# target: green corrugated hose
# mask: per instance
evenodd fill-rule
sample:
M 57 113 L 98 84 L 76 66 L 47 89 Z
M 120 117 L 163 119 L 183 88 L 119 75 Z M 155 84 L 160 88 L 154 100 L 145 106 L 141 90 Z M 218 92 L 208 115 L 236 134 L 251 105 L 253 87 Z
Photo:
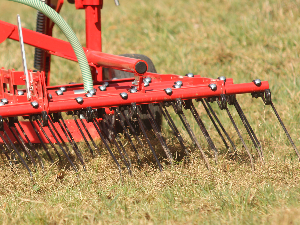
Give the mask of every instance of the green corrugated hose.
M 93 82 L 91 73 L 89 65 L 85 54 L 80 43 L 79 42 L 75 34 L 68 24 L 65 21 L 57 12 L 47 5 L 39 0 L 7 0 L 10 1 L 21 3 L 36 9 L 41 12 L 49 18 L 60 28 L 67 38 L 71 45 L 75 53 L 81 70 L 84 86 L 85 93 L 86 92 L 90 90 L 93 89 Z

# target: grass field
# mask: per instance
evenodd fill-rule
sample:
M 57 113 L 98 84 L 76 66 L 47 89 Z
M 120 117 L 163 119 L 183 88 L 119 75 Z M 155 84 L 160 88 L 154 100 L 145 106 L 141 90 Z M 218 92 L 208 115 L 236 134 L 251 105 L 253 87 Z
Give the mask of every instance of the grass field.
M 250 166 L 244 149 L 224 112 L 218 110 L 218 114 L 238 148 L 236 154 L 227 151 L 213 130 L 212 125 L 200 104 L 198 108 L 220 152 L 219 163 L 215 165 L 211 157 L 212 173 L 207 171 L 198 151 L 191 148 L 193 153 L 189 162 L 181 161 L 172 166 L 165 165 L 162 174 L 157 170 L 154 164 L 148 163 L 141 169 L 135 168 L 133 176 L 124 175 L 122 181 L 114 164 L 107 154 L 97 158 L 89 159 L 87 172 L 81 171 L 78 178 L 70 169 L 63 170 L 55 165 L 48 165 L 45 171 L 36 172 L 32 181 L 26 171 L 21 168 L 14 174 L 7 165 L 0 163 L 0 222 L 4 224 L 105 224 L 109 223 L 120 224 L 300 224 L 300 172 L 297 157 L 269 107 L 265 107 L 261 100 L 252 99 L 249 94 L 237 97 L 262 144 L 265 156 L 264 166 L 257 159 L 254 172 Z M 250 82 L 256 78 L 269 81 L 274 103 L 291 134 L 297 146 L 300 146 L 299 131 L 300 109 L 299 105 L 300 89 L 299 67 L 300 41 L 300 0 L 201 0 L 184 0 L 180 1 L 164 0 L 157 1 L 135 0 L 120 0 L 121 6 L 116 8 L 113 1 L 105 0 L 103 11 L 103 51 L 112 54 L 134 53 L 145 54 L 152 59 L 159 73 L 185 74 L 191 72 L 207 77 L 216 78 L 220 76 L 232 77 L 236 83 Z M 23 27 L 35 30 L 36 11 L 22 5 L 6 1 L 0 1 L 0 19 L 16 24 L 16 14 L 20 14 Z M 77 64 L 53 56 L 51 84 L 60 84 L 81 81 L 79 68 Z M 8 40 L 0 44 L 0 66 L 22 70 L 19 43 Z M 74 30 L 82 44 L 85 45 L 84 11 L 78 11 L 66 2 L 61 14 Z M 33 48 L 26 46 L 29 68 L 33 65 Z M 199 131 L 199 138 L 206 152 L 210 151 Z M 55 27 L 54 37 L 65 39 L 61 32 Z M 171 146 L 173 141 L 168 135 L 170 130 L 163 128 Z M 245 130 L 241 129 L 246 142 L 251 147 Z M 237 113 L 233 113 L 240 128 L 242 124 L 238 120 Z M 196 124 L 192 124 L 193 129 L 197 129 Z M 183 132 L 184 138 L 188 139 L 187 135 Z

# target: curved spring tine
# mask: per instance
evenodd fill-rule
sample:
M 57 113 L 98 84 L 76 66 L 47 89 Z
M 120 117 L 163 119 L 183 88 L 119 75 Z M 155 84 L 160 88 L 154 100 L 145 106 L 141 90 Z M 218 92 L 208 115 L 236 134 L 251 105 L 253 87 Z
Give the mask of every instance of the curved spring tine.
M 90 133 L 82 119 L 81 119 L 79 115 L 78 117 L 81 123 L 89 137 L 91 142 L 92 142 L 93 145 L 95 149 L 98 153 L 100 156 L 101 154 L 98 147 L 97 146 L 94 141 Z
M 67 138 L 69 142 L 73 147 L 73 149 L 77 157 L 82 165 L 84 170 L 86 171 L 86 167 L 84 161 L 76 143 L 75 144 L 72 136 L 70 136 L 71 134 L 66 126 L 66 124 L 65 124 L 63 119 L 62 118 L 62 117 L 59 118 L 63 121 L 64 127 L 59 119 L 59 122 L 58 120 L 59 125 L 61 128 L 64 134 Z
M 254 167 L 252 155 L 251 154 L 242 137 L 236 124 L 228 108 L 226 108 L 226 111 L 236 131 L 244 147 L 245 148 L 250 159 L 251 166 L 254 171 L 255 168 Z
M 10 143 L 10 144 L 20 159 L 22 163 L 28 171 L 30 175 L 30 177 L 33 177 L 32 173 L 29 167 L 19 152 L 9 137 L 5 130 L 3 132 L 6 137 Z M 1 133 L 0 131 L 0 136 L 3 141 L 5 140 L 2 134 Z M 8 147 L 8 145 L 6 142 L 6 146 Z
M 35 154 L 39 160 L 40 164 L 41 167 L 44 168 L 43 162 L 41 158 L 36 150 L 36 149 L 28 137 L 26 133 L 21 125 L 19 121 L 17 121 L 17 123 L 19 127 L 27 141 L 29 145 L 32 149 Z M 22 138 L 22 141 L 23 139 L 21 136 L 22 135 L 19 135 L 17 136 L 21 137 L 20 139 Z M 16 127 L 15 130 L 17 131 Z M 22 142 L 23 144 L 23 140 Z
M 246 129 L 248 134 L 252 141 L 259 155 L 262 162 L 263 164 L 264 162 L 264 160 L 263 155 L 261 150 L 261 146 L 254 133 L 246 117 L 238 103 L 236 99 L 235 98 L 234 105 L 241 119 L 243 124 Z M 259 147 L 260 145 L 260 149 Z
M 186 148 L 184 144 L 184 141 L 175 124 L 173 120 L 167 110 L 165 106 L 164 107 L 162 103 L 158 103 L 160 104 L 158 105 L 160 110 L 163 115 L 169 126 L 172 130 L 174 134 L 178 140 L 182 148 L 188 156 L 190 154 Z
M 6 148 L 11 156 L 10 157 L 12 160 L 13 161 L 16 163 L 17 162 L 17 158 L 16 160 L 15 155 L 13 151 L 10 146 L 9 146 L 7 142 L 2 135 L 1 138 L 3 142 L 6 147 Z
M 33 124 L 31 120 L 30 121 L 31 125 L 33 128 L 36 134 L 39 139 L 41 144 L 49 158 L 51 162 L 52 164 L 53 162 L 53 160 L 49 152 L 42 139 L 39 133 L 36 128 Z M 21 125 L 19 121 L 18 120 L 18 125 L 22 131 L 22 132 L 26 134 L 23 135 L 27 134 L 24 132 L 24 130 Z M 24 136 L 26 137 L 28 135 Z M 32 142 L 31 144 L 33 145 Z
M 48 120 L 49 120 L 53 128 L 59 139 L 65 148 L 68 154 L 70 154 L 70 151 L 67 145 L 61 136 L 54 124 L 52 120 L 52 117 L 48 115 L 46 116 L 48 116 Z
M 209 171 L 211 171 L 210 165 L 206 157 L 204 152 L 197 139 L 188 122 L 183 112 L 181 113 L 183 114 L 177 114 L 179 117 L 181 121 L 189 135 L 192 141 L 198 148 L 201 154 L 206 166 Z M 175 107 L 173 102 L 172 104 L 173 108 Z
M 137 118 L 138 118 L 139 125 L 142 131 L 149 146 L 149 147 L 153 154 L 158 166 L 160 171 L 162 171 L 162 167 L 159 160 L 158 159 L 153 147 L 146 133 L 143 122 L 139 116 L 139 114 L 137 114 Z
M 92 122 L 98 133 L 102 141 L 106 147 L 112 157 L 118 168 L 120 175 L 121 176 L 122 176 L 121 169 L 120 165 L 117 160 L 110 148 L 101 132 L 98 126 L 95 121 L 95 120 L 94 118 Z
M 214 152 L 215 160 L 217 164 L 218 155 L 218 152 L 208 132 L 205 126 L 196 109 L 193 103 L 191 101 L 191 106 L 190 110 L 196 121 L 201 130 L 209 145 Z
M 233 142 L 229 135 L 228 134 L 220 121 L 215 112 L 211 106 L 208 102 L 207 99 L 204 99 L 204 100 L 210 111 L 218 123 L 220 127 L 230 143 L 234 150 L 236 151 L 236 147 Z
M 94 155 L 93 151 L 88 141 L 81 128 L 74 114 L 72 114 L 74 120 L 81 134 L 84 139 L 87 146 L 89 150 L 92 155 L 93 157 Z
M 8 153 L 5 149 L 3 145 L 4 144 L 0 144 L 0 147 L 3 154 L 5 154 L 5 155 L 7 159 L 10 163 L 8 164 L 12 165 L 12 163 L 10 157 Z
M 148 105 L 148 110 L 147 108 L 148 114 L 148 118 L 153 129 L 156 135 L 156 136 L 161 144 L 171 164 L 173 164 L 173 158 L 171 153 L 167 145 L 165 140 L 160 131 L 152 113 L 150 109 L 150 105 Z M 140 110 L 141 112 L 141 109 Z
M 218 133 L 222 140 L 226 148 L 229 149 L 229 147 L 225 139 L 220 130 L 211 114 L 203 100 L 204 99 L 200 99 L 201 102 L 205 110 L 213 124 Z
M 121 157 L 124 164 L 127 168 L 130 175 L 132 175 L 131 166 L 132 168 L 131 162 L 128 155 L 119 138 L 116 131 L 115 130 L 111 125 L 106 119 L 101 120 L 103 121 L 107 129 L 112 131 L 112 139 Z M 100 126 L 99 122 L 97 120 L 98 126 Z
M 26 154 L 27 156 L 28 157 L 29 157 L 32 162 L 35 168 L 36 167 L 37 167 L 36 163 L 32 155 L 31 155 L 30 151 L 27 147 L 23 141 L 24 140 L 20 137 L 18 132 L 16 132 L 15 126 L 14 128 L 13 126 L 14 129 L 8 125 L 8 127 L 10 131 L 11 132 L 18 143 L 22 148 Z M 18 139 L 17 134 L 16 136 L 15 132 L 17 133 L 19 137 L 21 139 Z
M 143 147 L 144 152 L 146 152 L 146 149 L 144 144 L 141 140 L 133 127 L 131 123 L 124 113 L 125 112 L 121 112 L 122 117 L 125 118 L 126 122 L 128 125 L 131 131 L 134 135 L 135 139 L 140 145 L 141 146 Z
M 36 120 L 36 125 L 37 123 L 39 127 L 43 134 L 46 138 L 48 142 L 54 150 L 56 153 L 60 161 L 61 161 L 61 157 L 57 149 L 52 142 L 39 122 L 40 121 Z M 33 128 L 34 127 L 36 131 L 36 132 L 38 135 L 39 137 L 39 135 L 36 129 L 34 124 L 31 119 L 30 117 L 30 122 Z M 47 151 L 49 154 L 48 156 L 51 156 L 49 152 Z M 42 140 L 41 138 L 40 140 Z M 52 157 L 51 158 L 52 160 Z
M 137 157 L 139 165 L 140 163 L 141 165 L 141 162 L 139 154 L 131 138 L 131 137 L 127 131 L 126 127 L 125 126 L 124 121 L 119 110 L 117 108 L 116 111 L 119 118 L 119 121 L 123 129 L 128 140 L 129 141 L 133 151 L 134 151 Z
M 289 140 L 295 151 L 299 159 L 300 162 L 300 156 L 299 152 L 294 143 L 285 126 L 278 113 L 273 103 L 274 102 L 271 102 L 271 106 L 276 116 L 284 131 Z M 263 99 L 265 102 L 264 98 L 263 96 Z
M 64 149 L 58 140 L 55 134 L 50 125 L 48 127 L 57 144 L 58 144 L 63 153 L 66 157 L 69 162 L 73 168 L 75 172 L 78 172 L 77 168 L 74 164 L 72 160 L 70 158 L 68 154 Z M 52 126 L 53 128 L 54 126 L 54 125 L 51 119 L 49 118 L 50 123 Z M 39 124 L 41 127 L 40 123 Z

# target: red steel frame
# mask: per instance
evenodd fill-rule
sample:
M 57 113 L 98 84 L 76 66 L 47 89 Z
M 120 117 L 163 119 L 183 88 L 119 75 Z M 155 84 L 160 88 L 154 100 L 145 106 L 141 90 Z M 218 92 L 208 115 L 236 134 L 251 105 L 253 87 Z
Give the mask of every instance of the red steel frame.
M 86 48 L 83 48 L 91 67 L 94 83 L 94 87 L 98 92 L 92 97 L 87 97 L 83 94 L 75 94 L 74 90 L 83 89 L 83 84 L 70 84 L 58 86 L 49 86 L 49 81 L 50 73 L 47 80 L 46 80 L 44 71 L 38 72 L 28 71 L 32 75 L 34 79 L 33 97 L 31 101 L 36 101 L 40 104 L 38 108 L 33 108 L 30 101 L 27 100 L 26 95 L 22 96 L 17 96 L 18 85 L 25 85 L 25 79 L 24 72 L 19 72 L 11 70 L 0 69 L 0 98 L 6 98 L 10 102 L 0 108 L 0 115 L 3 117 L 10 117 L 40 114 L 45 110 L 48 114 L 52 113 L 79 110 L 89 107 L 98 108 L 114 107 L 124 105 L 129 105 L 134 102 L 138 104 L 154 103 L 173 100 L 180 98 L 184 100 L 189 99 L 205 98 L 215 96 L 258 92 L 262 92 L 270 87 L 267 81 L 263 81 L 259 87 L 253 83 L 234 84 L 232 79 L 227 79 L 226 82 L 217 79 L 204 78 L 197 74 L 193 78 L 170 74 L 164 74 L 164 75 L 147 72 L 143 74 L 138 74 L 135 68 L 139 62 L 145 62 L 141 60 L 108 54 L 101 52 L 101 11 L 103 4 L 103 0 L 76 0 L 75 5 L 77 9 L 85 9 L 86 23 Z M 42 34 L 27 29 L 23 29 L 24 43 L 44 50 L 48 56 L 54 55 L 74 61 L 77 61 L 74 51 L 69 43 L 52 37 L 52 31 L 54 24 L 48 20 L 46 34 Z M 135 76 L 132 78 L 117 80 L 110 80 L 106 92 L 99 91 L 98 86 L 103 84 L 102 75 L 102 67 L 117 69 L 132 72 Z M 17 26 L 0 20 L 0 44 L 8 38 L 14 40 L 19 41 Z M 32 142 L 35 143 L 39 142 L 31 126 L 28 122 L 23 121 L 21 123 Z M 82 138 L 75 125 L 74 121 L 68 121 L 71 130 L 75 140 L 80 141 Z M 183 84 L 182 88 L 174 89 L 171 95 L 166 94 L 165 89 L 173 86 L 175 81 L 181 80 Z M 129 93 L 128 91 L 132 86 L 132 82 L 138 80 L 138 93 Z M 153 82 L 147 87 L 142 86 L 142 81 L 144 77 L 151 77 Z M 58 13 L 63 5 L 64 0 L 59 0 L 54 7 Z M 59 96 L 54 92 L 63 86 L 68 90 Z M 128 98 L 123 100 L 120 96 L 121 91 L 128 93 Z M 97 133 L 94 128 L 87 123 L 88 130 L 95 134 Z M 83 103 L 79 104 L 75 99 L 77 97 L 83 97 Z M 213 83 L 217 85 L 216 90 L 212 90 L 208 85 Z M 45 126 L 45 131 L 52 137 L 48 129 Z M 13 136 L 10 137 L 14 140 Z

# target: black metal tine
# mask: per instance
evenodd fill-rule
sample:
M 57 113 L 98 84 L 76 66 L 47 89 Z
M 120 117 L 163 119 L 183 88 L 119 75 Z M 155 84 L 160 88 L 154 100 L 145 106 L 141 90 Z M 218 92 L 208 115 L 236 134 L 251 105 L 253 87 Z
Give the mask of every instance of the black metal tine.
M 82 119 L 81 119 L 79 115 L 78 116 L 78 117 L 81 123 L 90 139 L 90 140 L 92 143 L 96 151 L 97 151 L 100 156 L 101 154 L 99 148 L 98 148 L 93 139 L 90 133 Z
M 128 125 L 131 131 L 134 135 L 136 142 L 137 140 L 141 147 L 142 145 L 144 152 L 146 152 L 146 149 L 144 144 L 141 140 L 133 127 L 131 123 L 124 113 L 125 112 L 121 112 L 122 117 L 125 118 L 126 122 Z
M 210 112 L 208 108 L 204 102 L 203 99 L 200 99 L 201 102 L 205 110 L 213 124 L 218 133 L 222 140 L 226 148 L 229 149 L 229 147 L 225 139 L 216 123 Z
M 218 152 L 208 132 L 205 126 L 196 109 L 193 103 L 191 101 L 191 106 L 190 110 L 195 119 L 201 130 L 209 145 L 214 152 L 215 160 L 217 163 L 218 156 Z
M 20 128 L 20 129 L 22 132 L 28 143 L 31 148 L 32 151 L 34 152 L 38 159 L 40 164 L 41 168 L 44 169 L 44 165 L 42 159 L 39 155 L 35 148 L 28 137 L 23 129 L 20 125 L 19 121 L 15 122 L 17 123 Z M 14 129 L 16 132 L 19 138 L 24 146 L 24 147 L 26 146 L 25 143 L 24 139 L 23 139 L 18 130 L 15 126 Z M 26 148 L 28 149 L 27 146 Z
M 93 157 L 94 155 L 94 153 L 87 139 L 80 126 L 74 114 L 72 114 L 74 120 L 81 134 L 84 139 L 87 146 L 89 150 Z
M 299 152 L 292 139 L 284 124 L 277 111 L 273 103 L 274 102 L 271 102 L 271 106 L 276 116 L 284 131 L 289 140 L 295 151 L 299 159 L 300 162 L 300 156 Z M 265 102 L 264 98 L 263 96 L 263 99 Z
M 141 129 L 148 144 L 150 149 L 152 152 L 156 161 L 160 171 L 162 171 L 162 167 L 160 163 L 159 159 L 158 159 L 154 149 L 147 135 L 144 127 L 145 127 L 143 122 L 138 113 L 137 116 L 137 117 L 139 125 Z
M 249 123 L 246 122 L 247 120 L 242 110 L 239 106 L 236 99 L 234 101 L 234 105 L 244 126 L 245 127 L 248 134 L 259 155 L 262 162 L 263 164 L 264 162 L 263 156 L 261 150 L 258 146 L 257 143 L 254 138 L 251 131 L 250 130 Z
M 220 127 L 230 143 L 234 150 L 236 151 L 236 147 L 233 142 L 232 140 L 226 131 L 221 122 L 217 116 L 215 112 L 211 106 L 208 102 L 207 99 L 204 99 L 204 100 L 210 111 L 218 123 Z
M 48 127 L 57 144 L 58 144 L 63 153 L 66 157 L 69 162 L 73 168 L 75 172 L 78 172 L 77 168 L 74 164 L 70 158 L 68 154 L 62 146 L 59 141 L 55 134 L 50 125 Z M 52 126 L 53 128 L 54 126 L 54 125 L 50 117 L 49 119 L 50 123 Z
M 181 114 L 177 114 L 179 117 L 181 121 L 189 135 L 192 141 L 198 148 L 202 156 L 206 166 L 209 171 L 211 171 L 210 165 L 206 157 L 204 152 L 197 139 L 188 122 L 186 118 L 184 113 L 182 112 Z M 175 111 L 174 104 L 175 103 L 171 103 Z
M 122 144 L 118 139 L 117 134 L 115 131 L 104 118 L 103 120 L 102 120 L 106 128 L 107 129 L 112 131 L 112 133 L 111 138 L 119 153 L 123 162 L 127 169 L 130 175 L 132 175 L 131 166 L 131 162 Z M 97 121 L 99 128 L 100 126 L 100 125 L 98 121 Z M 124 155 L 123 153 L 124 151 Z
M 154 131 L 156 136 L 161 144 L 171 164 L 173 163 L 173 158 L 171 153 L 168 147 L 164 138 L 161 133 L 155 120 L 153 114 L 150 109 L 150 105 L 148 105 L 148 110 L 147 108 L 148 113 L 147 115 L 151 125 Z M 140 111 L 142 110 L 140 109 L 139 109 Z
M 3 137 L 2 135 L 1 140 L 2 138 L 3 142 L 5 145 L 8 151 L 11 156 L 10 157 L 12 160 L 13 161 L 16 163 L 17 159 L 16 160 L 15 155 L 13 151 L 10 146 L 9 146 L 7 142 Z
M 235 103 L 236 105 L 239 109 L 242 116 L 243 116 L 246 123 L 256 143 L 259 148 L 259 149 L 261 153 L 261 157 L 264 158 L 261 144 L 260 143 L 251 126 L 246 117 L 246 116 L 243 111 L 237 100 L 235 98 Z
M 49 158 L 52 164 L 54 162 L 49 152 L 42 139 L 39 133 L 36 128 L 33 124 L 30 118 L 31 127 L 32 126 L 39 139 L 41 144 Z M 25 137 L 26 132 L 25 134 L 24 130 L 19 121 L 18 120 L 18 125 L 24 134 L 25 138 L 27 135 Z M 33 143 L 30 142 L 32 146 L 34 146 Z M 28 136 L 27 138 L 29 139 Z
M 48 115 L 49 120 L 53 128 L 59 139 L 65 148 L 68 154 L 70 154 L 70 151 L 67 145 L 61 136 L 54 124 L 52 120 L 52 117 Z
M 29 157 L 32 162 L 35 168 L 36 167 L 37 167 L 36 163 L 34 159 L 29 150 L 23 141 L 21 137 L 19 137 L 20 139 L 20 141 L 14 131 L 16 130 L 14 129 L 13 131 L 12 127 L 11 127 L 8 125 L 7 125 L 10 131 L 11 132 L 18 143 L 22 148 L 27 156 L 28 157 Z M 14 126 L 13 128 L 15 128 Z
M 124 120 L 122 118 L 121 113 L 117 108 L 116 110 L 117 114 L 119 118 L 119 121 L 122 127 L 127 138 L 131 145 L 132 149 L 135 153 L 137 157 L 139 165 L 140 163 L 141 165 L 141 162 L 139 154 L 133 142 L 131 137 L 127 131 L 126 127 L 124 123 Z
M 60 155 L 57 149 L 50 139 L 41 125 L 37 119 L 36 122 L 36 123 L 39 127 L 43 134 L 46 138 L 48 142 L 54 150 L 58 157 L 60 161 L 62 160 Z M 36 129 L 34 124 L 30 118 L 31 125 L 35 128 L 36 132 L 38 134 L 38 138 L 40 136 L 38 132 Z M 49 154 L 48 156 L 51 156 L 49 152 L 47 151 Z M 40 138 L 40 140 L 42 140 L 41 137 Z M 49 125 L 48 127 L 50 127 Z M 43 143 L 42 141 L 41 143 Z M 52 157 L 51 158 L 52 160 Z
M 226 106 L 226 111 L 236 131 L 244 147 L 245 148 L 250 159 L 251 166 L 254 171 L 255 167 L 254 169 L 253 159 L 252 156 L 247 146 L 244 141 L 236 124 L 228 108 Z
M 120 164 L 119 163 L 114 155 L 106 141 L 99 128 L 95 121 L 95 120 L 94 118 L 92 122 L 98 133 L 102 141 L 106 147 L 112 157 L 118 168 L 120 175 L 121 176 L 122 176 Z
M 160 105 L 158 105 L 161 112 L 165 118 L 168 124 L 172 130 L 174 134 L 178 140 L 182 148 L 188 156 L 190 154 L 186 148 L 184 144 L 184 141 L 175 124 L 173 120 L 167 110 L 165 106 L 161 103 L 158 104 Z
M 73 140 L 72 136 L 68 136 L 68 134 L 71 135 L 68 131 L 68 129 L 67 132 L 59 119 L 58 121 L 59 125 L 61 128 L 63 132 L 67 138 L 69 142 L 73 147 L 73 149 L 77 157 L 82 165 L 84 170 L 86 171 L 86 167 L 84 161 L 80 152 L 76 144 L 74 144 L 74 140 Z M 63 121 L 62 117 L 59 118 Z M 49 120 L 51 120 L 50 118 Z M 65 128 L 67 129 L 69 128 Z
M 0 144 L 0 147 L 3 154 L 5 154 L 6 157 L 10 163 L 9 163 L 12 167 L 12 162 L 10 157 L 8 153 L 5 149 L 3 145 L 4 144 Z
M 9 137 L 9 136 L 5 130 L 3 132 L 4 134 L 7 138 L 10 143 L 11 146 L 14 150 L 20 159 L 22 163 L 28 171 L 30 175 L 30 177 L 33 177 L 32 173 L 29 167 L 23 158 L 20 153 L 15 146 Z M 2 134 L 1 133 L 0 131 L 0 136 L 3 141 L 5 142 L 6 146 L 10 149 L 9 145 L 6 142 Z

